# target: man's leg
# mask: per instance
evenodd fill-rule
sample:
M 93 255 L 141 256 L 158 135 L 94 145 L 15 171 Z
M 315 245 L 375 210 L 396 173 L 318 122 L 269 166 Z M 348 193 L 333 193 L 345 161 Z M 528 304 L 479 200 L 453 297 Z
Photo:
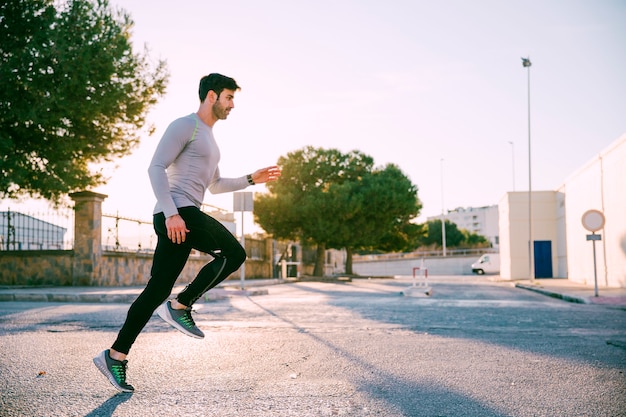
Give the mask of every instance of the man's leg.
M 177 297 L 177 301 L 188 307 L 197 301 L 204 293 L 213 288 L 225 279 L 242 265 L 246 258 L 246 253 L 232 233 L 218 221 L 203 213 L 197 207 L 180 209 L 179 211 L 190 231 L 187 235 L 186 242 L 195 249 L 213 255 L 215 259 L 203 267 L 196 277 Z
M 127 365 L 126 356 L 137 337 L 148 321 L 156 308 L 160 304 L 168 297 L 179 274 L 187 260 L 191 247 L 186 245 L 177 245 L 168 240 L 165 225 L 165 220 L 163 214 L 156 214 L 154 218 L 154 224 L 158 239 L 157 245 L 153 258 L 151 277 L 146 287 L 129 309 L 126 319 L 112 347 L 102 352 L 93 359 L 95 365 L 108 379 L 114 387 L 123 392 L 133 392 L 134 388 L 126 382 L 126 369 Z
M 119 333 L 117 338 L 112 347 L 115 351 L 127 354 L 139 334 L 147 323 L 157 307 L 164 302 L 171 293 L 173 287 L 189 256 L 191 246 L 184 244 L 176 244 L 168 239 L 165 224 L 165 219 L 162 213 L 154 215 L 154 224 L 158 240 L 153 259 L 153 263 L 151 271 L 151 277 L 146 287 L 129 309 L 126 320 Z

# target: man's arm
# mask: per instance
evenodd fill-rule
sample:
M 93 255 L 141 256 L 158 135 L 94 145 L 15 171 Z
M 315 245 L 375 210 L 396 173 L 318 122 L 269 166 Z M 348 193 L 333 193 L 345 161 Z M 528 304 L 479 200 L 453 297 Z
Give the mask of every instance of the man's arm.
M 221 178 L 219 172 L 219 168 L 217 168 L 213 179 L 208 188 L 212 194 L 216 194 L 235 191 L 243 189 L 250 185 L 246 175 L 238 178 Z M 280 177 L 281 173 L 280 169 L 276 166 L 269 166 L 271 167 L 261 168 L 250 175 L 255 185 L 258 184 L 276 180 Z
M 168 237 L 172 242 L 180 244 L 185 241 L 188 230 L 184 221 L 180 215 L 172 197 L 166 170 L 176 159 L 187 143 L 189 135 L 189 127 L 180 119 L 171 123 L 164 134 L 156 149 L 149 167 L 148 172 L 151 184 L 159 206 L 162 210 L 166 218 L 165 223 Z
M 156 149 L 148 169 L 148 173 L 153 191 L 160 207 L 166 217 L 169 217 L 178 213 L 170 191 L 170 186 L 166 170 L 176 159 L 185 147 L 193 129 L 193 125 L 186 124 L 184 119 L 178 119 L 169 125 L 159 143 Z
M 281 169 L 277 166 L 272 166 L 268 167 L 259 169 L 251 174 L 252 181 L 256 184 L 274 181 L 280 178 L 281 174 Z

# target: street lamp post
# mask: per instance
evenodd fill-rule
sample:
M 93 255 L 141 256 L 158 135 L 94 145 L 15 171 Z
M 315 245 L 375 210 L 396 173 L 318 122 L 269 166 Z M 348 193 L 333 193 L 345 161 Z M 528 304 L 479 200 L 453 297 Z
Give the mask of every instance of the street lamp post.
M 530 90 L 530 68 L 532 64 L 528 56 L 527 58 L 521 58 L 523 66 L 528 69 L 527 74 L 528 109 L 528 190 L 528 213 L 529 221 L 528 219 L 529 237 L 528 247 L 529 267 L 529 278 L 533 284 L 535 280 L 533 266 L 533 247 L 532 224 L 532 187 L 531 164 L 531 131 Z
M 515 191 L 515 155 L 514 142 L 510 141 L 508 141 L 512 148 L 512 184 L 513 186 L 512 191 Z
M 441 218 L 442 226 L 442 244 L 443 254 L 444 258 L 447 255 L 446 250 L 446 235 L 445 230 L 444 197 L 444 191 L 443 183 L 444 185 L 443 176 L 443 163 L 444 159 L 442 157 L 441 162 L 441 191 L 442 213 L 442 220 Z

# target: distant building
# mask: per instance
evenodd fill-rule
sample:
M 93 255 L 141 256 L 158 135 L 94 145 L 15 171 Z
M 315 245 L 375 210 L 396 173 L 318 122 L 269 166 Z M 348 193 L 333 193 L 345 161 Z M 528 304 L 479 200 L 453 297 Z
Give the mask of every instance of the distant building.
M 626 133 L 572 174 L 556 190 L 508 192 L 501 198 L 497 206 L 454 210 L 443 216 L 458 226 L 494 239 L 497 243 L 500 256 L 500 278 L 507 280 L 566 278 L 572 282 L 590 286 L 626 288 L 626 174 Z M 601 212 L 605 222 L 595 224 L 600 230 L 589 230 L 583 220 L 590 211 Z M 496 218 L 499 222 L 497 233 L 493 232 L 491 222 Z M 499 215 L 494 216 L 489 212 L 496 207 Z M 362 274 L 365 268 L 360 268 L 356 272 Z M 442 219 L 441 215 L 427 220 Z
M 497 204 L 483 207 L 472 207 L 464 208 L 460 207 L 449 211 L 443 216 L 446 220 L 455 224 L 460 229 L 464 229 L 472 233 L 483 236 L 489 240 L 494 248 L 499 248 L 499 212 Z M 441 220 L 443 215 L 427 217 L 427 220 Z
M 597 274 L 597 284 L 602 287 L 626 287 L 626 196 L 624 192 L 626 184 L 626 133 L 566 179 L 557 190 L 533 191 L 531 201 L 527 192 L 507 192 L 499 202 L 501 243 L 500 247 L 501 263 L 500 276 L 505 279 L 550 278 L 556 277 L 587 285 L 593 285 Z M 584 214 L 590 210 L 599 210 L 606 220 L 603 228 L 595 232 L 602 238 L 595 243 L 597 255 L 594 263 L 592 242 L 587 239 L 591 232 L 584 228 L 582 220 Z M 533 244 L 531 257 L 529 241 L 531 235 Z M 528 221 L 531 213 L 533 221 Z
M 0 250 L 45 250 L 64 249 L 64 239 L 67 229 L 22 213 L 10 211 L 2 211 L 0 214 Z
M 205 212 L 210 216 L 217 220 L 227 229 L 234 235 L 236 235 L 236 225 L 235 220 L 234 213 L 228 212 L 221 210 L 214 210 Z

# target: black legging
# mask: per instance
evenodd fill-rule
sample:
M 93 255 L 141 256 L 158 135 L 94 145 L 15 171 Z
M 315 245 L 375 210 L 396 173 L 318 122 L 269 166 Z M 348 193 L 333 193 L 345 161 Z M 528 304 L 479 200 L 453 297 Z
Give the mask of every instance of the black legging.
M 127 354 L 138 336 L 158 306 L 168 298 L 179 275 L 185 265 L 191 250 L 195 249 L 212 255 L 215 259 L 203 267 L 193 281 L 176 297 L 182 305 L 190 306 L 200 298 L 203 294 L 216 286 L 242 265 L 246 258 L 246 253 L 237 240 L 221 223 L 194 207 L 183 207 L 178 210 L 188 229 L 185 242 L 181 244 L 173 243 L 167 236 L 164 213 L 154 214 L 154 227 L 158 239 L 151 270 L 151 277 L 145 288 L 129 309 L 126 319 L 112 347 L 116 351 Z

